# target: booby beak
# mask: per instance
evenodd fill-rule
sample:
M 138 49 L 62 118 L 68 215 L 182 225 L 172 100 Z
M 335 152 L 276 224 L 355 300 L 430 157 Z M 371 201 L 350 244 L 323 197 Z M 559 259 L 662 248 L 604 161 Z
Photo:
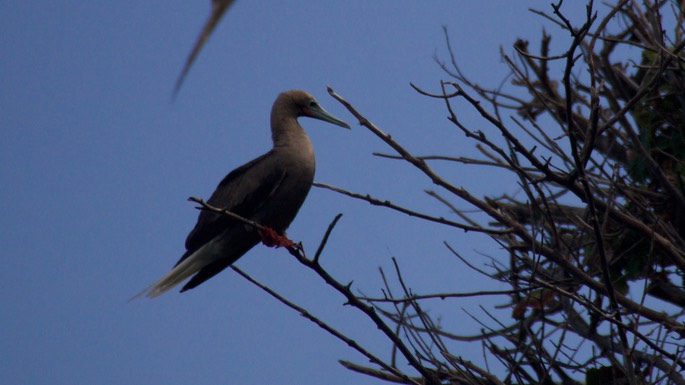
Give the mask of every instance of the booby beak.
M 302 108 L 304 115 L 313 118 L 328 122 L 348 129 L 352 128 L 345 122 L 335 117 L 326 111 L 315 101 L 311 101 L 308 106 Z

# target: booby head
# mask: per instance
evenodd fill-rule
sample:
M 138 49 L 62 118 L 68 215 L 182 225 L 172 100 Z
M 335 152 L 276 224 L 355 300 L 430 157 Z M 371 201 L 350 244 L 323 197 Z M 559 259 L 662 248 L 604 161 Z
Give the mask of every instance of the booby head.
M 280 116 L 289 115 L 296 117 L 305 116 L 331 123 L 345 128 L 350 129 L 348 124 L 332 115 L 322 108 L 313 96 L 307 92 L 302 90 L 291 90 L 283 92 L 279 95 L 274 103 L 272 113 L 278 111 Z

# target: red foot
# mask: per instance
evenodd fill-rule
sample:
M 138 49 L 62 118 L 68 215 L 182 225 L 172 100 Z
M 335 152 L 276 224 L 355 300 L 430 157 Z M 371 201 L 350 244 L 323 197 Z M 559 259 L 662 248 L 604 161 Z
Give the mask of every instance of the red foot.
M 269 247 L 297 247 L 297 245 L 283 234 L 279 234 L 271 228 L 265 227 L 263 231 L 260 229 L 259 233 L 262 239 L 263 244 Z

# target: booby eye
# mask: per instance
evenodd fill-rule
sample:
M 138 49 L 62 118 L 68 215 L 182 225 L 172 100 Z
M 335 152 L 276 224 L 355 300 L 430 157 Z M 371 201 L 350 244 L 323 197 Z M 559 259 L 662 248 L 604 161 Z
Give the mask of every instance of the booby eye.
M 311 108 L 318 108 L 318 103 L 316 101 L 312 100 L 310 100 L 308 106 Z

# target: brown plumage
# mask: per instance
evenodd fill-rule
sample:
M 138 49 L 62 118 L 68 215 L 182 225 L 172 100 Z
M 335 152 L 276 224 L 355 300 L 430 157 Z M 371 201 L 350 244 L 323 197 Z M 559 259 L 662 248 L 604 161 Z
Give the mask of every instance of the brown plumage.
M 309 192 L 314 178 L 315 164 L 313 148 L 304 130 L 297 121 L 298 117 L 307 116 L 348 128 L 347 124 L 324 111 L 309 93 L 299 90 L 291 90 L 280 94 L 273 105 L 271 113 L 271 125 L 273 148 L 265 154 L 232 171 L 223 179 L 207 202 L 211 206 L 222 208 L 254 221 L 272 229 L 282 235 L 294 218 Z M 171 271 L 136 296 L 155 297 L 167 291 L 186 279 L 193 276 L 181 291 L 194 288 L 232 264 L 260 241 L 260 234 L 252 227 L 225 216 L 207 211 L 202 211 L 194 228 L 186 238 L 186 251 Z

